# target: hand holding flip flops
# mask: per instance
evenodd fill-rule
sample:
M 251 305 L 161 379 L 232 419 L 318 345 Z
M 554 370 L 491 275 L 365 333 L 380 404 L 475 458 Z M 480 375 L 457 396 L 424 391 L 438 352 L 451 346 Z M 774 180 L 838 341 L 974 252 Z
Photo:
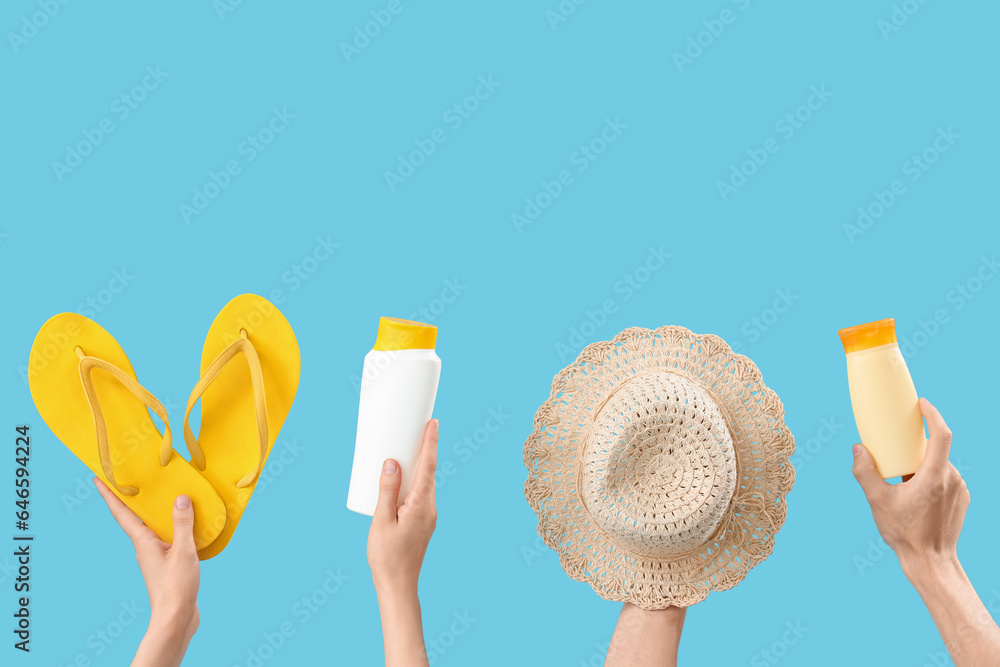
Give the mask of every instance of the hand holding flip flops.
M 165 407 L 140 384 L 128 358 L 113 337 L 91 319 L 72 313 L 58 314 L 45 323 L 32 346 L 29 364 L 29 383 L 35 405 L 52 431 L 97 477 L 165 543 L 173 543 L 173 503 L 178 494 L 190 497 L 194 510 L 194 541 L 201 561 L 221 553 L 233 535 L 296 394 L 300 371 L 300 355 L 293 330 L 279 310 L 264 298 L 247 293 L 230 301 L 212 323 L 204 345 L 200 377 L 188 401 L 182 430 L 192 461 L 187 461 L 173 449 L 173 434 Z M 196 438 L 189 424 L 191 410 L 200 398 L 202 405 L 201 429 Z M 150 409 L 164 422 L 164 433 L 158 430 L 149 413 Z

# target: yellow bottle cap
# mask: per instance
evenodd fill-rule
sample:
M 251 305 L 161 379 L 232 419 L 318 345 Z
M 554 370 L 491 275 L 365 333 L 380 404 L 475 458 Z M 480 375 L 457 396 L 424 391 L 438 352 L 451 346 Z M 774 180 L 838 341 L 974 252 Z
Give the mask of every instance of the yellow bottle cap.
M 897 342 L 894 319 L 890 318 L 839 330 L 839 334 L 846 353 L 851 353 Z
M 397 318 L 381 317 L 376 342 L 373 349 L 381 351 L 394 351 L 412 349 L 435 349 L 437 330 L 436 326 Z

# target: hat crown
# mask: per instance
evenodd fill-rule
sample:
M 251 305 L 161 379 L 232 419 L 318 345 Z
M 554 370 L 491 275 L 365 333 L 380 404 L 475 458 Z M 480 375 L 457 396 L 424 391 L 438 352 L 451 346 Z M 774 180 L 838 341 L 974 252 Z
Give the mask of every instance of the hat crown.
M 710 540 L 723 522 L 735 490 L 737 476 L 735 447 L 721 407 L 706 389 L 698 383 L 678 373 L 657 370 L 636 376 L 617 386 L 600 409 L 589 432 L 584 454 L 581 487 L 583 500 L 595 522 L 609 537 L 633 552 L 656 557 L 676 556 L 695 550 Z

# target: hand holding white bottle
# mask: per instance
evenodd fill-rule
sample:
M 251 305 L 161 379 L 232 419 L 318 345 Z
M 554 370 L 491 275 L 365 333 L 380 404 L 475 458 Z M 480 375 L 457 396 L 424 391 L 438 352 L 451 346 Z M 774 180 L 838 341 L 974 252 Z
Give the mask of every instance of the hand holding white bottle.
M 393 318 L 382 317 L 374 349 L 365 356 L 362 380 L 355 454 L 347 503 L 347 509 L 373 517 L 377 503 L 382 463 L 389 458 L 396 459 L 402 470 L 402 484 L 399 495 L 399 504 L 403 502 L 412 484 L 424 430 L 432 415 L 440 373 L 441 362 L 435 351 L 437 328 L 426 324 Z

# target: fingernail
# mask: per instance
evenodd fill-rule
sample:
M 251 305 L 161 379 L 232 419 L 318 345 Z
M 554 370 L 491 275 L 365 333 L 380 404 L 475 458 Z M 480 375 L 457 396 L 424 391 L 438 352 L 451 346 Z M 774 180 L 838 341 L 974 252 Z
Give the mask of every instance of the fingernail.
M 856 457 L 860 455 L 861 451 L 861 446 L 859 445 L 854 445 L 852 449 L 853 453 L 853 456 Z
M 397 464 L 393 459 L 389 459 L 384 462 L 383 469 L 383 474 L 392 475 L 396 473 L 397 469 Z
M 175 500 L 175 509 L 185 510 L 191 508 L 191 500 L 189 496 L 185 495 L 178 495 Z
M 435 418 L 435 419 L 432 420 L 432 431 L 436 434 L 438 433 L 439 429 L 439 420 Z

